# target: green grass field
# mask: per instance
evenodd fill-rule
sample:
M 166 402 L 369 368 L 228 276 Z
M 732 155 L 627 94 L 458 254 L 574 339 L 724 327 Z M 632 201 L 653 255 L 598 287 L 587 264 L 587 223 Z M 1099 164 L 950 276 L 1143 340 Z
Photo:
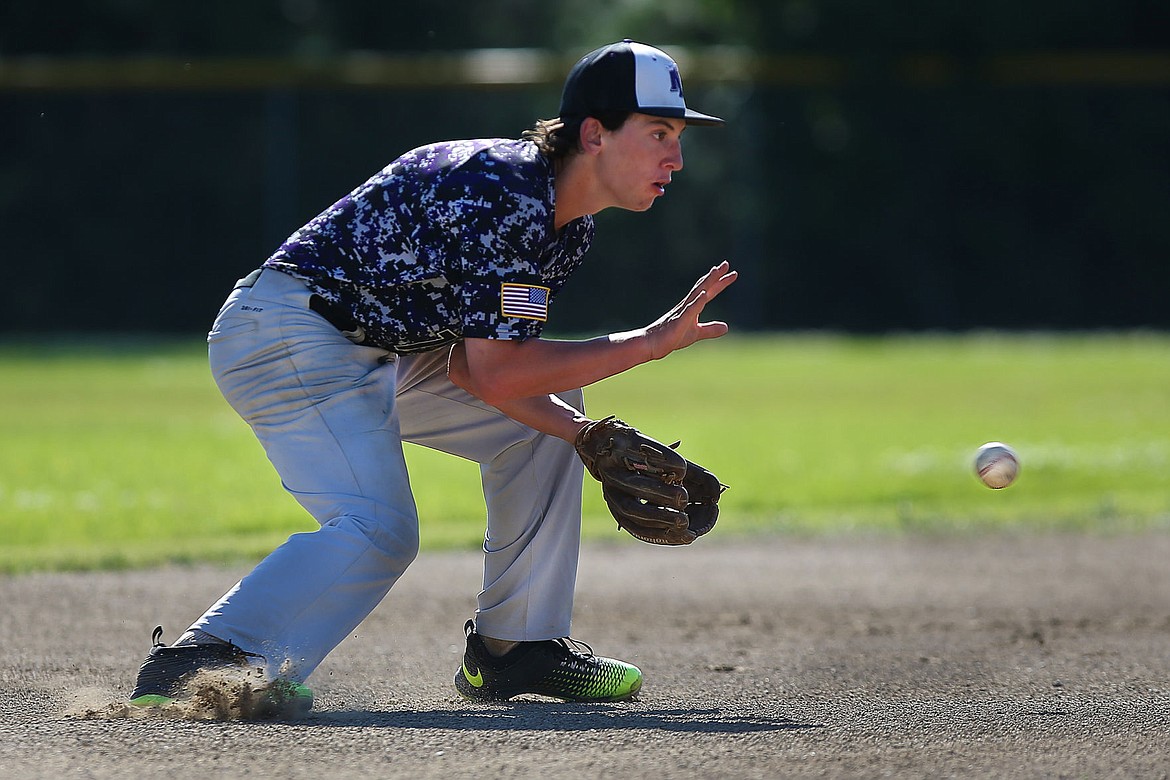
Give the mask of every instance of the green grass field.
M 591 414 L 616 413 L 657 439 L 683 439 L 682 451 L 730 483 L 716 533 L 957 533 L 995 528 L 1117 531 L 1170 524 L 1170 335 L 1132 335 L 855 338 L 823 336 L 734 336 L 704 344 L 595 386 L 586 393 Z M 221 399 L 209 375 L 202 341 L 49 343 L 0 342 L 0 571 L 137 566 L 167 561 L 256 559 L 291 534 L 314 526 L 284 491 L 250 432 Z M 408 452 L 426 548 L 479 545 L 484 527 L 476 465 L 413 447 Z M 984 488 L 971 473 L 973 451 L 989 439 L 1007 441 L 1018 449 L 1024 468 L 1017 484 L 1001 492 Z M 619 539 L 592 481 L 586 485 L 586 538 Z

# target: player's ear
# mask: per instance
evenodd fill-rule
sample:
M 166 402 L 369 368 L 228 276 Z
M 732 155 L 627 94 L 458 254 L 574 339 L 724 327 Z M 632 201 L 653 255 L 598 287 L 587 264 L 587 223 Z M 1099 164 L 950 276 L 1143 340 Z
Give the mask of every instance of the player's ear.
M 579 132 L 579 140 L 580 148 L 587 154 L 595 154 L 600 151 L 602 143 L 603 127 L 600 121 L 594 117 L 587 117 L 581 124 Z

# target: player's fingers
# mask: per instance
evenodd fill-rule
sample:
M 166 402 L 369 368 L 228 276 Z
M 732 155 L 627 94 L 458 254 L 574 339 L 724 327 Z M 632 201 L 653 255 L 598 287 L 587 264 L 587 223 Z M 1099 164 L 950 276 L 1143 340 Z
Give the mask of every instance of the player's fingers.
M 731 269 L 728 261 L 724 260 L 709 269 L 696 283 L 696 287 L 706 287 L 727 273 Z
M 738 277 L 738 272 L 731 270 L 729 263 L 724 261 L 710 270 L 700 281 L 695 288 L 707 290 L 713 298 L 733 283 Z
M 684 308 L 694 303 L 703 292 L 707 292 L 712 297 L 718 294 L 737 279 L 737 272 L 731 271 L 728 261 L 724 261 L 708 270 L 708 272 L 698 279 L 688 293 L 679 304 L 679 308 Z
M 699 318 L 704 307 L 711 297 L 710 293 L 704 289 L 692 292 L 682 307 L 680 313 L 680 319 L 692 324 L 697 324 Z
M 700 322 L 699 318 L 705 305 L 713 296 L 703 290 L 691 304 L 685 308 L 680 319 L 684 322 L 687 330 L 681 341 L 681 346 L 686 346 L 700 340 L 720 337 L 728 332 L 729 326 L 723 321 Z
M 705 289 L 711 284 L 714 279 L 726 272 L 722 267 L 727 265 L 726 260 L 722 263 L 714 266 L 696 280 L 687 296 L 688 300 L 701 290 Z
M 711 321 L 697 324 L 698 340 L 702 340 L 721 337 L 729 332 L 729 326 L 724 321 Z
M 737 280 L 739 272 L 730 270 L 725 273 L 713 281 L 711 285 L 707 288 L 711 298 L 715 297 Z
M 683 304 L 684 310 L 692 309 L 696 319 L 707 303 L 716 297 L 737 280 L 738 272 L 726 270 L 726 261 L 722 268 L 718 267 L 712 269 L 712 273 L 703 279 L 704 285 L 693 290 Z M 719 275 L 715 275 L 719 270 L 726 271 Z

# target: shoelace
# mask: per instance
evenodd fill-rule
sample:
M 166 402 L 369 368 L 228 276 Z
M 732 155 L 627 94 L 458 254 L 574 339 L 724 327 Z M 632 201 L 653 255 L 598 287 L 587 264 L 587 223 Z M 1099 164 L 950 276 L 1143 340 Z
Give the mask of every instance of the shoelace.
M 264 656 L 258 653 L 252 653 L 243 650 L 231 642 L 222 642 L 223 646 L 233 649 L 249 659 L 256 659 L 265 660 Z M 152 631 L 152 642 L 154 647 L 168 647 L 161 639 L 163 632 L 163 628 L 160 624 Z
M 588 660 L 595 658 L 596 656 L 592 648 L 588 643 L 568 637 L 551 640 L 576 657 Z

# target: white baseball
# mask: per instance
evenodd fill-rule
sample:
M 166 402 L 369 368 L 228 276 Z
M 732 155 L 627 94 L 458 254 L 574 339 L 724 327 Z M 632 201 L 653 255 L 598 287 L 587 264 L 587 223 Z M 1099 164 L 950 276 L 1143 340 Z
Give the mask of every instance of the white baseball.
M 1002 489 L 1012 484 L 1018 476 L 1020 466 L 1018 458 L 1014 450 L 1007 445 L 1000 442 L 990 442 L 981 446 L 976 453 L 975 464 L 975 471 L 982 482 L 989 487 L 995 489 Z

